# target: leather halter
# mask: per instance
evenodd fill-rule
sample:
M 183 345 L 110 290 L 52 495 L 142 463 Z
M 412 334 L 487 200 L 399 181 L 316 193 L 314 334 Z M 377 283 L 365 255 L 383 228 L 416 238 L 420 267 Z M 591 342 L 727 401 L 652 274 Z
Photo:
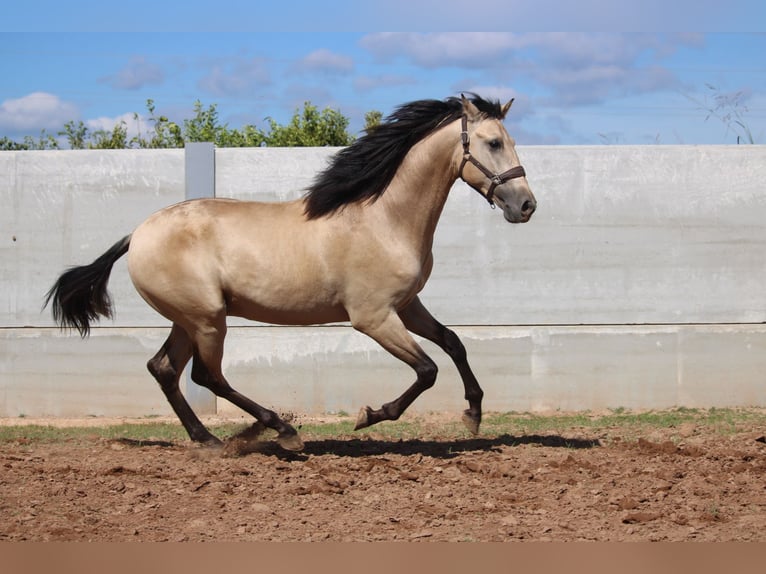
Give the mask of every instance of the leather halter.
M 470 144 L 470 140 L 468 132 L 468 122 L 467 115 L 463 113 L 462 120 L 462 127 L 461 136 L 463 148 L 463 159 L 460 166 L 458 176 L 465 182 L 484 197 L 493 209 L 496 207 L 494 201 L 494 189 L 498 186 L 512 179 L 526 176 L 525 171 L 522 165 L 513 167 L 502 173 L 496 174 L 491 171 L 472 155 L 469 148 Z M 489 179 L 491 183 L 486 195 L 482 193 L 480 189 L 467 182 L 463 177 L 463 170 L 467 162 L 471 163 Z

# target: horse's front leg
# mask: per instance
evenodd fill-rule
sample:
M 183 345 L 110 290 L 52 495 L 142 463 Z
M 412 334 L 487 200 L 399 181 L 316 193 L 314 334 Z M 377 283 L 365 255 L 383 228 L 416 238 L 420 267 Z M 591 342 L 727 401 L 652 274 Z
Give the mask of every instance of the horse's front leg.
M 356 424 L 355 430 L 367 427 L 385 420 L 397 420 L 401 415 L 421 393 L 434 385 L 438 370 L 437 366 L 423 350 L 408 332 L 398 315 L 392 311 L 382 319 L 377 321 L 368 319 L 362 320 L 352 318 L 352 324 L 354 328 L 366 334 L 379 343 L 382 347 L 414 369 L 417 376 L 416 380 L 401 396 L 390 402 L 383 404 L 380 409 L 374 410 L 368 406 L 361 408 Z
M 462 419 L 464 424 L 473 435 L 478 434 L 481 421 L 483 392 L 468 363 L 465 347 L 455 333 L 437 321 L 423 305 L 419 298 L 415 298 L 412 302 L 399 313 L 404 324 L 408 330 L 435 343 L 450 356 L 457 368 L 463 382 L 465 391 L 465 398 L 469 404 L 469 408 L 465 410 Z

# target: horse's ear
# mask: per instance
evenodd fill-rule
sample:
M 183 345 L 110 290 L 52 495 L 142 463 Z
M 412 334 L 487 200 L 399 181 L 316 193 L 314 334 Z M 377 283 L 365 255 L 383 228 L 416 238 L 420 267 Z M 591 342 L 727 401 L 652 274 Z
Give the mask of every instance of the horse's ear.
M 477 107 L 461 93 L 461 97 L 464 113 L 466 114 L 469 121 L 477 121 L 480 119 L 481 113 Z
M 504 120 L 507 113 L 510 109 L 513 103 L 515 98 L 511 98 L 506 104 L 502 106 L 501 111 L 501 116 Z

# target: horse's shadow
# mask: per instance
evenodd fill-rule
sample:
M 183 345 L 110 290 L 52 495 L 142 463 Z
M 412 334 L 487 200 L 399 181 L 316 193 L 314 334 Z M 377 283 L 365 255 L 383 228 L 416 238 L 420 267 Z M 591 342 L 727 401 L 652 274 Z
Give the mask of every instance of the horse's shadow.
M 516 447 L 524 445 L 534 445 L 552 448 L 577 449 L 588 449 L 601 446 L 599 439 L 570 438 L 557 435 L 530 435 L 516 436 L 505 434 L 491 438 L 473 438 L 450 440 L 393 439 L 389 440 L 366 438 L 334 439 L 306 440 L 302 452 L 293 452 L 282 449 L 276 442 L 269 440 L 259 440 L 237 444 L 235 449 L 228 448 L 230 441 L 224 443 L 223 451 L 224 455 L 243 456 L 256 453 L 289 461 L 307 460 L 311 456 L 333 455 L 342 457 L 355 458 L 372 456 L 395 455 L 409 456 L 418 455 L 441 459 L 452 459 L 466 453 L 477 452 L 500 452 L 503 447 Z M 179 447 L 177 443 L 171 441 L 151 440 L 137 440 L 124 438 L 115 440 L 125 445 L 136 447 Z
M 494 438 L 474 438 L 451 440 L 422 440 L 418 439 L 402 440 L 368 439 L 368 438 L 306 440 L 302 451 L 296 452 L 286 451 L 273 442 L 263 442 L 253 446 L 250 451 L 291 461 L 305 460 L 310 456 L 332 455 L 351 458 L 388 455 L 401 455 L 405 456 L 420 455 L 440 459 L 452 459 L 466 453 L 477 452 L 500 452 L 503 447 L 515 447 L 523 445 L 535 445 L 553 448 L 578 449 L 587 449 L 601 446 L 598 439 L 569 438 L 556 435 L 534 435 L 514 436 L 505 434 Z

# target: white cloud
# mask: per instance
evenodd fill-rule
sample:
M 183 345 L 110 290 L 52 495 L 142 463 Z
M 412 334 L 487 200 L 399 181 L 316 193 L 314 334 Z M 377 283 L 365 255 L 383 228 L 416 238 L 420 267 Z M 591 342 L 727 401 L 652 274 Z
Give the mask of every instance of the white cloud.
M 480 33 L 446 32 L 442 33 L 384 33 L 368 35 L 361 40 L 361 45 L 380 61 L 403 60 L 423 69 L 459 68 L 470 71 L 473 76 L 490 78 L 509 89 L 534 91 L 537 97 L 544 93 L 548 102 L 557 105 L 569 105 L 598 102 L 609 96 L 644 93 L 656 90 L 677 88 L 679 82 L 674 73 L 661 65 L 662 60 L 682 46 L 698 46 L 701 40 L 699 35 L 627 34 L 605 33 Z
M 198 83 L 199 88 L 215 96 L 253 96 L 262 91 L 263 87 L 271 84 L 271 78 L 269 70 L 264 59 L 235 57 L 230 59 L 218 61 L 213 64 L 209 71 Z
M 316 72 L 329 75 L 340 74 L 344 75 L 353 72 L 354 67 L 353 58 L 339 54 L 326 49 L 320 49 L 312 52 L 296 63 L 293 68 L 295 71 Z
M 379 33 L 366 36 L 361 40 L 360 45 L 369 51 L 378 59 L 384 61 L 401 57 L 412 60 L 416 65 L 427 68 L 434 68 L 450 66 L 467 67 L 485 67 L 488 60 L 494 67 L 499 57 L 509 57 L 514 49 L 521 47 L 523 40 L 514 33 L 483 32 L 448 32 L 423 34 L 417 33 Z
M 429 34 L 415 33 L 379 33 L 366 36 L 359 43 L 377 58 L 383 60 L 402 58 L 411 60 L 415 65 L 428 68 L 455 67 L 474 69 L 487 69 L 541 61 L 539 65 L 572 66 L 582 66 L 588 64 L 626 64 L 634 62 L 641 54 L 650 51 L 662 57 L 671 53 L 680 45 L 698 45 L 702 42 L 700 35 L 688 34 L 671 35 L 550 32 L 516 33 L 490 32 L 446 32 Z
M 126 113 L 115 117 L 100 117 L 86 120 L 85 124 L 91 132 L 101 131 L 110 132 L 118 125 L 124 122 L 127 132 L 128 140 L 140 134 L 146 136 L 148 132 L 153 131 L 153 127 L 143 116 L 132 113 Z
M 105 77 L 101 81 L 119 89 L 136 90 L 148 85 L 159 85 L 163 83 L 165 75 L 162 68 L 148 61 L 142 56 L 135 56 L 130 59 L 127 65 L 114 75 Z
M 43 92 L 34 92 L 17 99 L 8 99 L 0 103 L 0 130 L 7 133 L 26 135 L 34 135 L 43 129 L 50 130 L 58 130 L 68 121 L 76 119 L 79 115 L 77 107 L 73 104 L 62 100 L 56 95 Z

